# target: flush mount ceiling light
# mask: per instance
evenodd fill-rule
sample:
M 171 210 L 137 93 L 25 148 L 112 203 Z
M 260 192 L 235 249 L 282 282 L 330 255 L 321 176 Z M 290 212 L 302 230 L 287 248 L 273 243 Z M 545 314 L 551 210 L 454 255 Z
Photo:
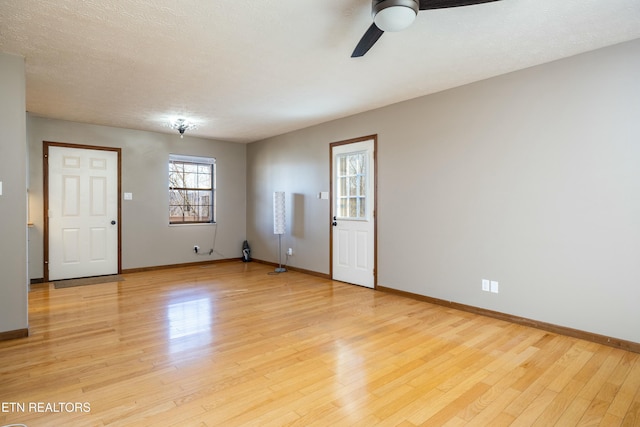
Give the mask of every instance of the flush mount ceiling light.
M 378 2 L 374 2 L 372 9 L 372 13 L 375 25 L 380 29 L 386 32 L 390 32 L 401 31 L 409 27 L 414 21 L 417 15 L 419 8 L 418 0 L 383 0 Z
M 179 118 L 170 122 L 170 126 L 171 128 L 176 130 L 180 133 L 180 137 L 183 138 L 184 132 L 187 130 L 191 130 L 196 129 L 197 126 L 194 123 L 190 122 L 183 118 Z

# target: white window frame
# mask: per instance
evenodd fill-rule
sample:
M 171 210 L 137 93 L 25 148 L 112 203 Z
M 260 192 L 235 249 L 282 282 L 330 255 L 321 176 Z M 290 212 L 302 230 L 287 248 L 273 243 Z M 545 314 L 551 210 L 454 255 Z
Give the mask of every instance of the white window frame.
M 211 157 L 206 157 L 174 154 L 170 154 L 168 164 L 168 219 L 170 225 L 207 224 L 215 224 L 216 214 L 216 159 Z M 183 182 L 182 186 L 175 186 L 176 182 L 171 183 L 172 177 L 172 165 L 176 163 L 210 167 L 211 177 L 210 187 L 207 186 L 203 187 L 201 181 L 190 186 Z M 208 203 L 201 203 L 200 197 L 209 197 Z M 186 212 L 194 212 L 197 213 L 187 220 Z M 186 202 L 183 204 L 176 204 L 175 199 L 182 200 Z M 181 216 L 176 215 L 177 210 L 182 212 L 182 220 L 177 220 Z M 177 198 L 176 192 L 183 192 Z M 194 172 L 197 182 L 198 172 Z M 191 205 L 195 206 L 195 210 L 191 210 Z M 200 195 L 194 196 L 194 193 L 200 193 Z M 205 215 L 206 212 L 206 219 L 202 219 Z M 197 201 L 190 198 L 195 197 Z M 187 209 L 180 209 L 181 206 Z M 190 199 L 192 203 L 187 202 Z

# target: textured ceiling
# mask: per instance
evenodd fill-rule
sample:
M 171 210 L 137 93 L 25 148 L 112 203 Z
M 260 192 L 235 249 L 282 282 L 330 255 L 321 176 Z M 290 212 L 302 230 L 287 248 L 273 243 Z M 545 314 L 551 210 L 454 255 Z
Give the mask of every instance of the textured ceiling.
M 370 0 L 333 0 L 313 1 L 289 0 L 0 0 L 0 51 L 26 57 L 27 111 L 39 116 L 118 127 L 163 132 L 174 132 L 165 125 L 170 118 L 180 116 L 196 121 L 199 127 L 188 134 L 229 141 L 250 142 L 468 83 L 640 37 L 640 0 L 508 0 L 463 8 L 422 11 L 410 29 L 396 33 L 386 33 L 364 58 L 350 58 L 351 52 L 371 22 Z

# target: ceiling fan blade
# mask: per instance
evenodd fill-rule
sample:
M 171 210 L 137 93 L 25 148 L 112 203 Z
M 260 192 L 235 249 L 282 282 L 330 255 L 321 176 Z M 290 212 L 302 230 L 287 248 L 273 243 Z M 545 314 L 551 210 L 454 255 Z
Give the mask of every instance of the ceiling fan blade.
M 459 7 L 464 6 L 468 6 L 492 2 L 501 0 L 419 0 L 419 10 L 425 10 L 447 8 Z
M 372 46 L 374 45 L 384 32 L 378 28 L 375 24 L 372 24 L 363 36 L 352 53 L 351 57 L 360 57 L 367 53 Z

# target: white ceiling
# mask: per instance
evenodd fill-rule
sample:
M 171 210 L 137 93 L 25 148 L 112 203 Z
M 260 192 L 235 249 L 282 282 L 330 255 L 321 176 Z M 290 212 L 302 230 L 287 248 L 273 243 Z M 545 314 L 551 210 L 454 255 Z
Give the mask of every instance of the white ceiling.
M 404 32 L 386 33 L 363 58 L 350 58 L 352 50 L 371 23 L 371 0 L 83 0 L 0 0 L 0 52 L 19 54 L 26 57 L 27 111 L 39 116 L 118 127 L 163 132 L 174 132 L 165 125 L 171 117 L 183 116 L 198 123 L 198 128 L 187 134 L 237 142 L 250 142 L 509 72 L 640 37 L 640 0 L 505 0 L 476 6 L 420 12 L 414 24 Z

